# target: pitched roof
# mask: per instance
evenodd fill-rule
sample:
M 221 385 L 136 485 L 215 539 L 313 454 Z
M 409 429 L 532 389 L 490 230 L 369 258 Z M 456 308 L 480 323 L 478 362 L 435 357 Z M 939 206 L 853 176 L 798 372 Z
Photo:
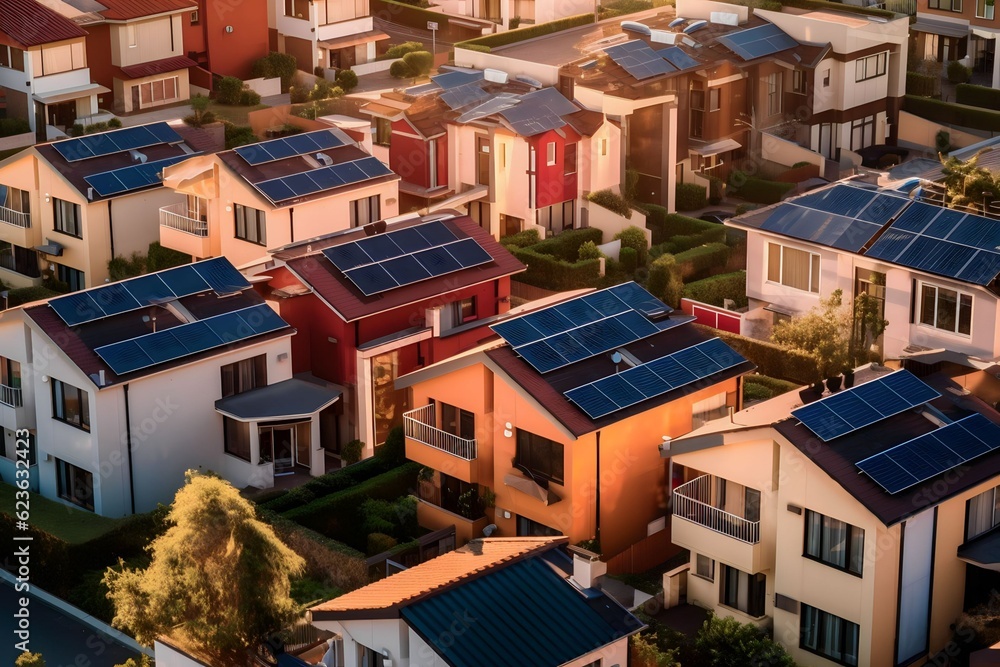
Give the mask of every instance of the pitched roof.
M 566 537 L 542 537 L 538 538 L 519 537 L 507 538 L 475 539 L 462 547 L 392 576 L 311 608 L 313 620 L 322 620 L 344 618 L 374 618 L 373 612 L 381 612 L 384 617 L 396 617 L 400 608 L 436 592 L 479 576 L 501 564 L 524 558 L 528 555 L 547 550 L 567 541 Z
M 29 47 L 86 36 L 88 33 L 72 21 L 53 10 L 33 0 L 4 0 L 2 11 L 0 11 L 0 32 L 24 47 Z
M 146 62 L 134 65 L 121 67 L 121 72 L 130 78 L 135 79 L 172 72 L 197 66 L 196 62 L 185 56 L 176 56 L 153 61 Z
M 197 9 L 198 5 L 195 0 L 100 0 L 101 4 L 108 8 L 98 12 L 108 20 L 127 20 L 168 13 L 189 9 Z

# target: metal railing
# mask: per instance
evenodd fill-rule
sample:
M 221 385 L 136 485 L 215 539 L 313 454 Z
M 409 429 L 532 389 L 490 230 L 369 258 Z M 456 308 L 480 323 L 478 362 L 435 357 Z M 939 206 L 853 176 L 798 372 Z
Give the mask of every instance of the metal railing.
M 712 476 L 704 475 L 676 488 L 673 493 L 673 515 L 749 544 L 757 544 L 760 539 L 760 522 L 748 520 L 710 505 Z
M 177 204 L 166 206 L 160 208 L 160 225 L 200 237 L 208 237 L 208 222 L 190 217 L 187 214 L 189 210 L 186 203 Z
M 0 403 L 14 408 L 22 407 L 22 392 L 21 388 L 4 385 L 0 385 Z
M 435 404 L 430 404 L 404 413 L 404 424 L 405 436 L 417 441 L 468 461 L 476 459 L 477 455 L 477 443 L 475 439 L 465 439 L 435 427 Z
M 0 206 L 0 222 L 6 223 L 21 228 L 30 228 L 30 213 L 21 212 L 4 206 Z

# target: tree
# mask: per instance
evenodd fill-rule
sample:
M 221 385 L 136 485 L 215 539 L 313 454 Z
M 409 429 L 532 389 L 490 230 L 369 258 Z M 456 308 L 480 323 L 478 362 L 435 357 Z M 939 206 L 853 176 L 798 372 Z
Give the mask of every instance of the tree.
M 185 122 L 194 127 L 201 127 L 215 121 L 214 113 L 208 110 L 211 103 L 211 99 L 203 95 L 199 94 L 191 97 L 190 102 L 193 112 L 192 114 L 184 118 Z
M 639 634 L 632 638 L 631 650 L 632 664 L 636 667 L 680 667 L 680 663 L 678 662 L 674 651 L 661 651 L 655 641 L 647 640 L 643 635 Z
M 432 68 L 434 63 L 434 57 L 430 52 L 424 51 L 414 51 L 403 56 L 403 61 L 413 74 L 414 77 L 419 77 L 428 74 Z
M 46 667 L 46 662 L 40 653 L 24 652 L 19 655 L 15 661 L 15 667 Z
M 753 624 L 744 624 L 732 618 L 721 618 L 712 614 L 705 622 L 695 639 L 695 648 L 706 664 L 716 667 L 745 667 L 749 665 L 766 665 L 770 667 L 795 667 L 795 663 L 782 646 L 773 641 L 761 630 Z
M 153 667 L 153 663 L 147 655 L 141 655 L 138 660 L 134 658 L 130 658 L 124 663 L 114 667 Z
M 160 635 L 177 627 L 195 646 L 230 661 L 294 619 L 297 609 L 290 595 L 290 579 L 304 571 L 304 561 L 277 538 L 271 528 L 256 518 L 254 506 L 226 481 L 189 470 L 185 486 L 178 491 L 167 518 L 172 526 L 148 547 L 152 563 L 144 570 L 126 568 L 121 560 L 117 568 L 109 568 L 103 578 L 115 607 L 114 625 L 132 632 L 138 641 L 149 646 Z
M 983 151 L 982 150 L 965 162 L 954 157 L 940 157 L 942 164 L 943 181 L 946 191 L 946 203 L 950 208 L 971 209 L 977 212 L 983 212 L 985 203 L 1000 196 L 1000 175 L 994 175 L 988 168 L 978 166 L 978 160 Z
M 873 349 L 876 342 L 888 325 L 888 321 L 884 319 L 882 301 L 868 292 L 861 292 L 855 299 L 853 305 L 853 328 L 850 343 L 850 367 L 855 367 L 870 360 L 875 361 L 881 361 L 879 353 Z M 884 274 L 872 273 L 869 280 L 874 285 L 884 286 L 885 281 Z
M 815 380 L 820 381 L 824 378 L 836 376 L 848 367 L 851 327 L 842 302 L 842 290 L 837 289 L 817 307 L 805 314 L 778 323 L 773 329 L 772 340 L 776 344 L 811 355 L 816 360 L 819 376 Z

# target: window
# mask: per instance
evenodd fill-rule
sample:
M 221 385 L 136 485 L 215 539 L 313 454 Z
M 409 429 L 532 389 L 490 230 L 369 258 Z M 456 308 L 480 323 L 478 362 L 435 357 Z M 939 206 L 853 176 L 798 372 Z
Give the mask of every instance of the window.
M 358 644 L 358 663 L 359 667 L 384 667 L 384 659 L 381 653 L 370 648 L 368 648 Z
M 802 603 L 801 607 L 800 626 L 800 648 L 804 649 L 845 665 L 854 666 L 858 665 L 859 625 Z
M 267 385 L 266 362 L 266 355 L 257 355 L 257 356 L 222 366 L 221 370 L 222 398 L 243 393 Z
M 875 116 L 873 115 L 852 121 L 851 126 L 851 150 L 859 150 L 875 144 Z
M 781 98 L 782 92 L 782 74 L 779 72 L 768 75 L 766 79 L 767 106 L 769 115 L 775 115 L 782 113 L 782 102 Z
M 995 3 L 991 0 L 977 0 L 976 9 L 976 14 L 977 18 L 983 18 L 989 20 L 994 20 Z
M 720 604 L 735 609 L 753 617 L 762 617 L 765 613 L 766 579 L 764 574 L 751 575 L 730 566 L 723 564 L 721 568 L 722 579 L 720 585 Z
M 375 144 L 381 146 L 385 146 L 387 147 L 391 145 L 391 121 L 385 118 L 375 117 Z
M 716 88 L 712 88 L 708 90 L 708 110 L 712 112 L 720 110 L 720 89 Z
M 543 480 L 551 481 L 558 484 L 563 484 L 564 478 L 564 450 L 563 445 L 532 433 L 517 429 L 517 448 L 515 466 L 529 473 L 536 481 Z
M 22 190 L 16 188 L 0 185 L 0 205 L 6 208 L 19 213 L 30 214 L 30 195 L 28 191 Z M 10 218 L 4 217 L 5 222 Z M 2 47 L 0 47 L 0 53 L 2 53 Z
M 200 21 L 199 12 L 196 10 L 191 12 L 190 17 L 190 25 L 198 25 Z
M 728 412 L 728 408 L 726 398 L 726 393 L 723 392 L 697 402 L 692 407 L 692 430 L 698 428 L 709 421 L 726 416 Z
M 984 492 L 967 501 L 966 513 L 967 517 L 966 522 L 965 541 L 970 540 L 991 530 L 1000 523 L 1000 494 L 997 487 Z
M 805 540 L 804 555 L 826 564 L 858 575 L 862 574 L 864 555 L 864 530 L 860 528 L 807 509 L 805 521 Z
M 689 125 L 689 135 L 694 138 L 703 138 L 704 132 L 705 91 L 701 89 L 701 82 L 694 82 L 689 97 L 690 110 Z
M 920 312 L 919 323 L 945 331 L 968 336 L 971 335 L 972 309 L 973 298 L 971 294 L 927 284 L 920 283 Z
M 16 388 L 21 388 L 21 368 L 19 362 L 4 357 L 0 357 L 0 384 L 7 387 Z
M 137 32 L 137 25 L 133 24 L 129 24 L 126 26 L 128 43 L 129 48 L 137 47 L 138 43 Z
M 564 164 L 564 175 L 569 175 L 577 172 L 577 149 L 578 145 L 575 143 L 565 145 Z
M 792 288 L 815 293 L 819 293 L 820 255 L 768 242 L 768 271 L 767 278 L 768 282 L 776 283 Z
M 963 5 L 962 0 L 928 0 L 928 4 L 929 8 L 955 12 L 962 12 Z
M 549 167 L 556 164 L 556 142 L 548 142 L 546 145 L 546 163 Z
M 58 281 L 66 283 L 69 287 L 69 291 L 78 291 L 86 288 L 85 277 L 84 272 L 74 268 L 59 264 L 55 264 L 56 272 L 56 277 Z
M 471 520 L 475 520 L 483 517 L 483 506 L 479 501 L 478 485 L 468 483 L 442 472 L 440 472 L 440 507 L 448 511 Z
M 475 428 L 475 415 L 471 412 L 446 403 L 441 402 L 441 429 L 446 432 L 464 439 L 473 439 L 476 437 Z
M 714 581 L 715 575 L 715 561 L 712 559 L 702 554 L 696 554 L 696 564 L 695 575 L 710 581 Z
M 140 91 L 140 104 L 145 105 L 170 102 L 178 98 L 178 77 L 170 77 L 163 79 L 143 83 L 139 85 Z
M 796 69 L 792 73 L 792 92 L 799 94 L 806 94 L 806 83 L 807 79 L 804 71 Z
M 888 52 L 880 53 L 856 60 L 856 82 L 859 82 L 879 77 L 885 75 L 887 70 L 887 66 Z
M 0 241 L 0 267 L 26 276 L 36 278 L 41 276 L 40 272 L 37 252 L 32 249 L 20 247 L 5 241 Z
M 232 455 L 245 461 L 250 462 L 250 440 L 249 423 L 245 422 L 241 422 L 224 416 L 224 449 L 225 453 Z
M 53 413 L 53 418 L 86 431 L 90 431 L 89 394 L 81 389 L 60 380 L 52 379 Z
M 24 51 L 15 47 L 11 47 L 0 45 L 0 67 L 8 68 L 24 72 Z
M 54 230 L 82 239 L 81 209 L 79 205 L 57 198 L 53 198 L 54 222 Z
M 597 659 L 599 660 L 594 661 L 583 666 L 584 667 L 601 667 L 602 663 L 601 659 Z
M 235 226 L 235 236 L 239 239 L 260 245 L 266 245 L 266 219 L 264 211 L 240 204 L 234 204 Z
M 536 214 L 536 218 L 537 224 L 545 228 L 548 232 L 547 236 L 556 234 L 560 231 L 574 228 L 575 224 L 575 200 L 569 200 L 560 204 L 556 204 L 546 207 L 537 209 Z
M 93 475 L 89 472 L 60 459 L 56 459 L 57 483 L 59 497 L 85 509 L 94 511 L 93 486 Z
M 284 0 L 284 12 L 285 16 L 302 19 L 309 19 L 309 0 Z
M 541 537 L 558 536 L 563 535 L 561 531 L 555 529 L 522 516 L 518 516 L 517 520 L 516 537 Z
M 380 220 L 380 199 L 378 195 L 372 196 L 352 201 L 349 203 L 350 211 L 350 219 L 351 227 L 358 227 Z
M 465 322 L 475 320 L 477 316 L 476 300 L 475 296 L 458 301 L 452 302 L 450 306 L 452 310 L 451 317 L 452 326 L 456 326 Z
M 608 152 L 608 139 L 603 137 L 600 141 L 600 154 L 603 158 L 603 156 L 607 156 Z
M 826 69 L 823 74 L 823 87 L 830 87 L 831 75 L 831 69 Z

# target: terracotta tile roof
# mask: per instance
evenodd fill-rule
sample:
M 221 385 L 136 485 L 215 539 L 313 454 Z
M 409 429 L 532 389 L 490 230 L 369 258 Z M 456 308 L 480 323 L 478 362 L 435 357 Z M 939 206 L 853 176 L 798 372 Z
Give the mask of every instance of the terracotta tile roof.
M 72 21 L 53 10 L 33 0 L 3 0 L 0 12 L 0 32 L 24 47 L 29 47 L 87 36 L 89 34 Z
M 314 620 L 345 618 L 350 615 L 356 618 L 372 617 L 372 611 L 390 612 L 394 617 L 400 608 L 486 573 L 495 568 L 553 548 L 568 541 L 566 537 L 547 537 L 535 538 L 506 538 L 477 539 L 456 550 L 342 596 L 309 609 Z M 361 616 L 355 612 L 368 612 Z
M 406 110 L 406 118 L 426 139 L 446 133 L 445 115 L 451 111 L 438 95 L 430 95 L 420 98 Z
M 185 56 L 177 56 L 130 66 L 121 67 L 121 72 L 126 76 L 130 78 L 135 79 L 172 72 L 197 66 L 196 62 Z
M 197 9 L 198 3 L 192 0 L 101 0 L 101 3 L 108 9 L 98 12 L 108 20 L 126 20 L 156 15 L 188 9 Z

